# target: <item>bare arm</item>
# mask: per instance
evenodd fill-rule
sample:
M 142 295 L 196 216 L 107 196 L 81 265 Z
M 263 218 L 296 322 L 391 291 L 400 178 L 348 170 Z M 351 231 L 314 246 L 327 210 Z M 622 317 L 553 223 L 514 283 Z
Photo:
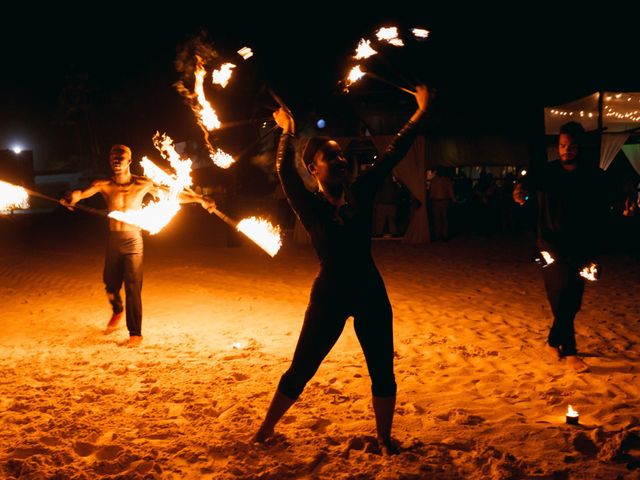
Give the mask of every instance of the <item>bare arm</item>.
M 109 180 L 101 179 L 97 180 L 94 180 L 91 185 L 87 188 L 83 190 L 75 190 L 71 191 L 68 198 L 64 197 L 59 200 L 60 203 L 70 209 L 77 203 L 82 200 L 89 198 L 98 193 L 102 193 L 104 188 L 109 182 Z

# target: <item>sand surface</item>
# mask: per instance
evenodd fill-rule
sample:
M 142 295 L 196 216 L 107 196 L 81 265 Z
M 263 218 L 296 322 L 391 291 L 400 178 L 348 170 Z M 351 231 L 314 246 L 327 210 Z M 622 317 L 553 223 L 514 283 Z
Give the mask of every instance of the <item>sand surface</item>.
M 392 241 L 375 241 L 373 251 L 393 304 L 398 400 L 393 432 L 403 449 L 396 457 L 382 457 L 375 442 L 369 378 L 351 320 L 336 345 L 297 402 L 279 424 L 276 437 L 263 446 L 249 442 L 293 353 L 318 262 L 310 246 L 294 244 L 289 234 L 280 253 L 273 259 L 248 242 L 229 249 L 224 224 L 188 208 L 162 234 L 145 237 L 143 344 L 134 350 L 120 345 L 128 336 L 125 326 L 108 336 L 102 333 L 110 314 L 101 279 L 105 236 L 102 221 L 67 212 L 35 219 L 1 219 L 0 232 L 0 478 L 113 479 L 255 479 L 324 478 L 329 479 L 640 478 L 640 281 L 639 255 L 621 251 L 603 256 L 604 275 L 596 285 L 588 285 L 576 324 L 578 344 L 592 372 L 576 375 L 562 362 L 549 359 L 542 348 L 551 320 L 538 265 L 531 262 L 532 240 L 529 234 L 487 237 L 461 236 L 450 242 L 415 247 Z M 580 412 L 580 426 L 566 425 L 564 416 L 569 403 Z

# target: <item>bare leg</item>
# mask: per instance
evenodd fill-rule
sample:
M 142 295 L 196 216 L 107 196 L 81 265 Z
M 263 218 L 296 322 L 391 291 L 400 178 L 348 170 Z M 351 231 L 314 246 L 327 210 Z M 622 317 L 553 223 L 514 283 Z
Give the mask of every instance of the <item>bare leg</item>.
M 296 401 L 279 392 L 277 389 L 268 410 L 265 419 L 257 432 L 252 439 L 252 441 L 261 443 L 273 435 L 275 425 L 295 402 Z

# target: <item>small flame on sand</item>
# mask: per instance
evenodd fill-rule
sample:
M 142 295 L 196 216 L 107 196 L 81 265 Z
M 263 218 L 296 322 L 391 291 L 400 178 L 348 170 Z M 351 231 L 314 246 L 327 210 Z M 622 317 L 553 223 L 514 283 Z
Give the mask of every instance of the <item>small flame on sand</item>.
M 229 63 L 223 63 L 220 68 L 212 71 L 212 83 L 221 85 L 224 89 L 226 87 L 232 75 L 232 69 L 236 67 L 236 65 Z
M 238 231 L 244 234 L 256 243 L 272 257 L 276 255 L 282 244 L 281 235 L 279 226 L 274 226 L 267 220 L 255 217 L 250 217 L 241 220 L 236 227 Z
M 568 408 L 566 415 L 572 417 L 578 417 L 579 415 L 577 411 L 573 409 L 571 405 L 569 405 Z
M 243 348 L 243 344 L 240 342 L 234 342 L 230 347 L 230 349 L 238 349 L 238 350 Z
M 356 53 L 354 57 L 355 59 L 359 60 L 368 58 L 378 53 L 378 52 L 371 47 L 369 40 L 361 39 L 356 49 Z
M 19 209 L 25 209 L 29 208 L 29 199 L 28 194 L 24 188 L 16 186 L 6 182 L 0 181 L 0 214 L 7 213 L 12 210 Z

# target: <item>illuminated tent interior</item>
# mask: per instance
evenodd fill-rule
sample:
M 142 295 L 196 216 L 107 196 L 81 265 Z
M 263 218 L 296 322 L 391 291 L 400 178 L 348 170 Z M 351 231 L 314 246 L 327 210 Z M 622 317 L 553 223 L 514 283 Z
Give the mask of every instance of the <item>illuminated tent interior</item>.
M 599 159 L 600 168 L 604 170 L 608 169 L 621 150 L 633 168 L 640 174 L 640 92 L 596 92 L 587 96 L 556 106 L 545 108 L 545 133 L 549 136 L 557 135 L 562 124 L 571 121 L 576 121 L 582 124 L 587 132 L 601 132 Z M 557 157 L 555 145 L 549 144 L 547 151 L 547 156 L 550 161 Z

